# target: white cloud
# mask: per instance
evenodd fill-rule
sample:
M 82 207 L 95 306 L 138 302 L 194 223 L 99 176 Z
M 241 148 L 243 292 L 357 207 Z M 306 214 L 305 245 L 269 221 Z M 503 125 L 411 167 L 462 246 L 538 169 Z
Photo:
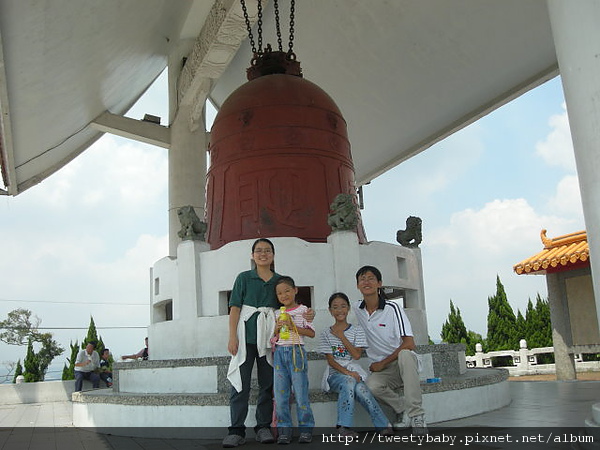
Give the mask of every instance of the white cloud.
M 23 200 L 30 206 L 38 205 L 42 208 L 65 211 L 70 208 L 80 207 L 84 211 L 95 209 L 102 209 L 107 213 L 119 211 L 135 212 L 153 206 L 157 198 L 166 191 L 168 182 L 168 156 L 166 150 L 105 135 L 88 150 L 41 184 L 22 194 Z
M 479 163 L 484 150 L 480 134 L 481 129 L 475 123 L 466 129 L 449 137 L 434 148 L 427 150 L 377 178 L 363 189 L 366 208 L 362 215 L 369 240 L 395 241 L 395 230 L 403 229 L 406 218 L 410 215 L 418 215 L 425 220 L 432 215 L 437 213 L 436 197 L 451 188 Z
M 104 289 L 112 294 L 110 301 L 132 303 L 141 303 L 149 299 L 149 268 L 157 261 L 167 255 L 169 250 L 168 235 L 160 236 L 141 235 L 133 247 L 129 249 L 117 260 L 94 265 L 93 270 L 96 275 L 94 280 L 101 288 L 104 284 Z
M 571 172 L 576 172 L 576 167 L 574 153 L 567 113 L 564 102 L 562 106 L 564 111 L 562 114 L 550 116 L 549 123 L 553 130 L 548 134 L 545 140 L 541 141 L 536 144 L 536 153 L 543 158 L 546 163 L 552 166 L 559 166 Z
M 423 245 L 423 252 L 425 284 L 425 293 L 431 337 L 437 338 L 443 322 L 447 317 L 450 299 L 459 307 L 467 327 L 485 335 L 488 309 L 487 298 L 495 293 L 495 283 L 497 274 L 505 286 L 509 301 L 514 309 L 524 310 L 528 299 L 538 292 L 546 296 L 545 277 L 517 275 L 512 271 L 513 265 L 541 250 L 542 246 L 539 234 L 542 228 L 547 228 L 554 236 L 573 231 L 571 221 L 557 216 L 544 216 L 537 213 L 525 199 L 492 200 L 479 210 L 468 209 L 452 214 L 449 223 L 430 230 Z
M 149 322 L 149 268 L 159 259 L 168 254 L 167 216 L 167 155 L 166 150 L 105 136 L 92 147 L 47 180 L 16 197 L 5 198 L 0 204 L 0 246 L 5 257 L 0 260 L 0 300 L 0 321 L 10 311 L 18 307 L 30 309 L 42 319 L 45 327 L 87 327 L 92 315 L 98 326 L 147 326 Z M 101 332 L 107 343 L 118 352 L 130 353 L 138 350 L 146 333 L 145 329 L 129 328 L 122 330 L 109 329 Z M 84 330 L 55 330 L 55 335 L 66 349 L 70 340 L 80 339 L 86 335 Z M 23 350 L 1 345 L 2 360 L 22 356 Z
M 577 175 L 566 175 L 557 185 L 555 193 L 550 199 L 547 206 L 556 213 L 568 217 L 578 218 L 583 217 L 583 212 L 580 189 Z
M 556 222 L 557 218 L 545 217 L 539 217 L 525 199 L 508 199 L 504 200 L 494 200 L 488 203 L 480 210 L 467 209 L 453 214 L 450 219 L 450 226 L 438 235 L 434 230 L 429 239 L 432 245 L 450 246 L 454 248 L 463 247 L 467 243 L 478 252 L 484 251 L 488 255 L 502 254 L 508 250 L 521 248 L 526 236 L 534 230 L 538 230 L 545 226 L 544 223 Z

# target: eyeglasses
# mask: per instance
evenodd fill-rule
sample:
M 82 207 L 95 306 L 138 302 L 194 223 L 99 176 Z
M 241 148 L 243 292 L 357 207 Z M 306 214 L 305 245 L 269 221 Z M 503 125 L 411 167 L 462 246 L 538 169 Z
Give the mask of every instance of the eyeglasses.
M 374 282 L 378 282 L 377 278 L 372 276 L 368 276 L 370 277 L 359 277 L 358 282 L 360 283 L 364 283 L 368 282 L 369 283 Z
M 272 249 L 268 248 L 256 248 L 254 251 L 254 253 L 261 253 L 268 254 L 273 253 Z

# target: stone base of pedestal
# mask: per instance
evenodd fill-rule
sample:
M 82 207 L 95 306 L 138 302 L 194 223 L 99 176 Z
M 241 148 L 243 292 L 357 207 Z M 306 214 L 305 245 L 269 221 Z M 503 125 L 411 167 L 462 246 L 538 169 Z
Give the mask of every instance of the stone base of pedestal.
M 229 356 L 180 360 L 146 361 L 116 364 L 113 390 L 97 390 L 73 394 L 73 422 L 74 426 L 117 435 L 152 437 L 220 438 L 230 422 L 229 404 L 230 386 L 226 378 Z M 460 346 L 420 346 L 419 350 L 430 350 L 426 359 L 437 370 L 430 372 L 442 381 L 428 384 L 424 378 L 422 385 L 424 408 L 429 424 L 465 417 L 500 408 L 510 403 L 507 371 L 502 369 L 461 369 L 456 351 L 464 348 Z M 320 381 L 326 362 L 321 355 L 309 352 L 309 381 L 311 388 L 310 399 L 317 427 L 334 428 L 337 417 L 337 395 L 320 391 Z M 366 412 L 358 405 L 354 420 L 357 428 L 371 428 L 372 424 Z M 249 433 L 254 425 L 255 394 L 253 389 L 247 423 Z

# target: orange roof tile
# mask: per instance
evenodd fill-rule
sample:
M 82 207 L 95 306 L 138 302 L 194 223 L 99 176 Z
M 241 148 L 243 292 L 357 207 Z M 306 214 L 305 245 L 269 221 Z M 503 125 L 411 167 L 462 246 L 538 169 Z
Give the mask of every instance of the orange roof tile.
M 551 239 L 546 237 L 546 231 L 544 228 L 540 234 L 544 249 L 532 257 L 528 258 L 513 266 L 513 270 L 518 274 L 540 273 L 553 272 L 570 269 L 581 266 L 582 264 L 589 265 L 589 250 L 587 240 L 587 234 L 585 230 L 561 236 Z

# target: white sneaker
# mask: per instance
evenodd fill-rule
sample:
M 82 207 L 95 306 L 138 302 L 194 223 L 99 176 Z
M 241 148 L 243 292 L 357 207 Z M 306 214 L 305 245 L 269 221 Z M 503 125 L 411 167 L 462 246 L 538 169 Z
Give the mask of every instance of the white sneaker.
M 411 418 L 412 434 L 415 435 L 424 435 L 428 434 L 427 424 L 426 423 L 424 415 L 423 414 L 421 415 L 415 416 Z
M 410 419 L 407 414 L 405 410 L 404 412 L 400 413 L 397 414 L 396 420 L 392 425 L 393 429 L 397 431 L 404 430 L 410 427 L 411 423 Z

